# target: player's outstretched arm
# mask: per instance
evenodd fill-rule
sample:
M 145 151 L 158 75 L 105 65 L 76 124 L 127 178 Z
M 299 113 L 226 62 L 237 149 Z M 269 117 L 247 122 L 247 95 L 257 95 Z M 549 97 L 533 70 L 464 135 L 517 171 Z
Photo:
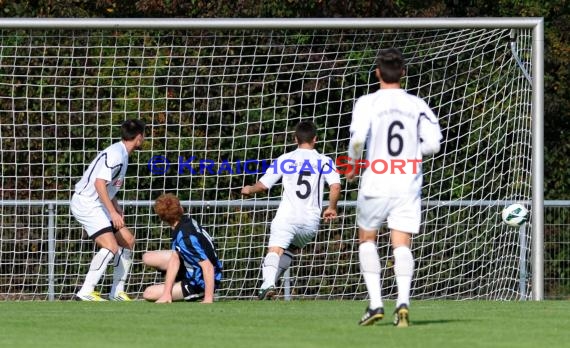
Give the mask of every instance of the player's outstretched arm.
M 204 293 L 204 298 L 202 303 L 213 303 L 214 294 L 215 286 L 215 272 L 213 264 L 207 259 L 200 262 L 199 263 L 202 270 L 203 275 L 205 284 Z
M 242 188 L 241 193 L 243 195 L 247 196 L 266 191 L 267 187 L 259 181 L 255 183 L 257 184 L 251 185 L 247 185 Z
M 157 299 L 156 303 L 172 303 L 172 291 L 175 281 L 176 275 L 178 271 L 180 264 L 178 253 L 176 251 L 172 251 L 172 253 L 168 262 L 163 290 L 163 293 L 159 299 Z
M 330 186 L 329 199 L 329 205 L 323 213 L 323 218 L 325 222 L 329 222 L 337 217 L 337 204 L 340 198 L 340 194 L 341 186 L 340 184 L 333 184 Z

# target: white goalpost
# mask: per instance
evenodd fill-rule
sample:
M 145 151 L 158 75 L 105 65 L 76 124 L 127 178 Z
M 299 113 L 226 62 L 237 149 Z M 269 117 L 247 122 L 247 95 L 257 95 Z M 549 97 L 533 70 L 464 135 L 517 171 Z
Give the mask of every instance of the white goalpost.
M 439 154 L 424 160 L 423 221 L 420 234 L 413 239 L 412 251 L 417 261 L 411 297 L 418 299 L 543 299 L 543 25 L 542 18 L 349 19 L 4 19 L 0 19 L 0 151 L 2 178 L 0 205 L 0 299 L 69 300 L 81 285 L 95 249 L 68 210 L 74 184 L 97 153 L 119 139 L 119 123 L 128 118 L 142 118 L 148 126 L 144 149 L 131 155 L 126 181 L 118 197 L 124 204 L 127 224 L 136 234 L 135 260 L 127 284 L 127 292 L 140 299 L 145 287 L 162 279 L 160 274 L 142 265 L 141 256 L 144 251 L 169 248 L 170 231 L 153 214 L 152 201 L 165 191 L 177 194 L 190 214 L 215 238 L 224 267 L 224 279 L 218 294 L 221 299 L 253 299 L 261 282 L 260 265 L 265 253 L 270 223 L 280 200 L 281 186 L 255 198 L 241 198 L 240 187 L 256 182 L 269 161 L 294 148 L 292 129 L 299 120 L 313 120 L 318 128 L 318 150 L 334 159 L 347 155 L 352 106 L 357 98 L 378 88 L 372 73 L 378 49 L 398 46 L 408 62 L 404 88 L 426 100 L 440 120 L 445 141 Z M 331 299 L 363 299 L 368 295 L 358 266 L 355 206 L 358 184 L 343 181 L 338 220 L 322 225 L 316 239 L 297 255 L 278 293 L 284 298 Z M 396 291 L 387 231 L 380 231 L 378 238 L 385 297 L 394 298 Z M 501 223 L 500 210 L 510 202 L 523 202 L 531 212 L 530 222 L 519 230 Z M 109 277 L 103 280 L 103 294 L 110 285 Z

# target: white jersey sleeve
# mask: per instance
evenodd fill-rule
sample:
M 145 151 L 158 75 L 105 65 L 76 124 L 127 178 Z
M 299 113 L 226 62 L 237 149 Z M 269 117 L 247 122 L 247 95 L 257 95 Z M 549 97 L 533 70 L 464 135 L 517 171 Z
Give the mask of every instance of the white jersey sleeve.
M 105 150 L 100 155 L 100 160 L 94 168 L 93 170 L 93 174 L 96 179 L 102 179 L 108 182 L 112 181 L 114 175 L 118 174 L 123 163 L 120 154 L 115 151 L 111 151 Z
M 364 147 L 370 128 L 370 117 L 371 113 L 368 109 L 369 105 L 364 98 L 359 98 L 355 104 L 353 112 L 352 122 L 350 128 L 350 132 L 351 136 L 348 151 L 348 155 L 351 163 L 361 158 Z
M 322 170 L 326 182 L 329 187 L 334 184 L 340 184 L 340 176 L 334 163 L 330 157 L 326 156 L 323 155 L 325 164 L 323 165 Z
M 422 155 L 430 155 L 439 152 L 441 146 L 442 136 L 439 123 L 435 115 L 423 100 L 418 100 L 423 104 L 425 112 L 420 113 L 418 128 L 420 147 Z
M 282 164 L 284 159 L 286 158 L 284 154 L 277 159 L 273 161 L 264 174 L 259 180 L 268 190 L 273 186 L 282 178 L 283 172 L 279 167 L 279 164 Z
M 97 178 L 107 181 L 107 190 L 110 199 L 113 199 L 123 183 L 128 164 L 128 153 L 125 146 L 122 142 L 117 142 L 100 152 L 94 160 L 90 164 L 80 180 L 75 186 L 75 193 L 90 201 L 97 201 L 99 197 L 94 185 Z

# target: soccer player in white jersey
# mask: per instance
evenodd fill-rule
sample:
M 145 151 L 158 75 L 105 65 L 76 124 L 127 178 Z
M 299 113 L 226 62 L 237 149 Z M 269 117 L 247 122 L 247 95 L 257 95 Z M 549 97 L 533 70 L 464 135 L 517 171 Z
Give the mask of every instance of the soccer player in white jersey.
M 109 299 L 117 301 L 127 301 L 131 300 L 124 290 L 125 281 L 132 263 L 132 255 L 135 239 L 133 235 L 125 225 L 123 212 L 116 198 L 116 194 L 123 184 L 128 164 L 128 156 L 136 149 L 140 149 L 144 140 L 145 123 L 140 120 L 127 120 L 121 126 L 121 132 L 122 140 L 111 145 L 98 154 L 88 167 L 81 179 L 75 186 L 75 190 L 71 202 L 71 213 L 83 227 L 87 234 L 100 248 L 93 258 L 82 287 L 76 295 L 77 299 L 85 301 L 106 301 L 95 289 L 106 269 L 109 262 L 113 259 L 114 272 L 113 277 L 113 283 Z
M 370 303 L 359 323 L 361 325 L 371 325 L 384 317 L 380 275 L 381 269 L 376 242 L 377 229 L 386 221 L 389 228 L 394 258 L 394 270 L 398 291 L 396 307 L 394 314 L 394 326 L 405 327 L 409 325 L 409 301 L 411 282 L 414 269 L 414 260 L 411 250 L 411 237 L 419 232 L 421 216 L 421 199 L 422 179 L 421 160 L 423 155 L 435 154 L 439 151 L 442 137 L 438 121 L 433 112 L 423 100 L 408 93 L 400 87 L 400 80 L 405 73 L 405 63 L 401 52 L 394 48 L 381 50 L 377 59 L 375 73 L 381 86 L 378 91 L 360 97 L 354 106 L 350 130 L 351 134 L 348 155 L 351 160 L 350 169 L 345 172 L 347 180 L 353 180 L 359 168 L 365 166 L 360 158 L 366 143 L 368 167 L 362 175 L 357 202 L 357 222 L 359 229 L 359 258 L 361 270 L 370 298 Z
M 271 299 L 275 294 L 276 282 L 290 265 L 293 257 L 297 251 L 314 239 L 318 231 L 321 217 L 324 185 L 325 180 L 329 187 L 329 205 L 322 213 L 323 219 L 327 222 L 337 217 L 336 207 L 340 196 L 340 177 L 332 160 L 314 149 L 316 142 L 316 127 L 313 122 L 303 121 L 296 126 L 295 137 L 298 146 L 296 150 L 283 154 L 268 167 L 265 173 L 255 185 L 243 186 L 241 193 L 246 196 L 265 191 L 269 189 L 281 179 L 283 187 L 283 196 L 275 217 L 271 224 L 268 251 L 264 259 L 262 267 L 263 282 L 258 294 L 259 299 Z

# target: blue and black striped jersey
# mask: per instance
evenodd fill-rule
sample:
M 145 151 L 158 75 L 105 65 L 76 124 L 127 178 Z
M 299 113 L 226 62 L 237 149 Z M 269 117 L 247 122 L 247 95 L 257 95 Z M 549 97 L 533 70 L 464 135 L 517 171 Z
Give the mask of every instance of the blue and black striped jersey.
M 186 278 L 190 280 L 190 284 L 204 288 L 205 284 L 202 270 L 198 262 L 208 259 L 214 267 L 216 285 L 220 282 L 222 277 L 222 264 L 217 255 L 215 245 L 212 237 L 193 219 L 184 215 L 178 224 L 172 231 L 172 242 L 171 246 L 172 250 L 176 250 L 179 254 L 186 270 Z

